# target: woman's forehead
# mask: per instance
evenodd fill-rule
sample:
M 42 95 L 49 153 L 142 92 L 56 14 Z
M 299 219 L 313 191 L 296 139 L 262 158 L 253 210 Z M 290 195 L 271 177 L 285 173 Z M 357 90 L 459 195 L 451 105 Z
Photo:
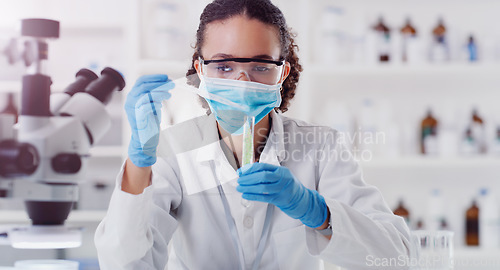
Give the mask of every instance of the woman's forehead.
M 207 25 L 204 35 L 204 41 L 202 49 L 202 56 L 206 59 L 237 57 L 241 57 L 250 58 L 254 57 L 278 60 L 281 52 L 281 48 L 278 30 L 271 25 L 268 25 L 254 19 L 250 19 L 241 15 L 235 16 L 225 20 L 212 22 Z

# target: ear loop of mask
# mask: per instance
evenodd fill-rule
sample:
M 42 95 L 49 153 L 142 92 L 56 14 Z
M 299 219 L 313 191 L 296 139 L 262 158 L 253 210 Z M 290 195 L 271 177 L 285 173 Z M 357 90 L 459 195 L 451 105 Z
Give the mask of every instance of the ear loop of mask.
M 286 68 L 285 63 L 283 63 L 281 73 L 279 78 L 277 82 L 275 83 L 279 84 L 277 83 L 284 84 L 282 83 L 285 82 L 280 80 L 282 80 L 284 76 L 285 68 L 285 66 Z M 279 82 L 281 81 L 282 82 L 281 83 Z

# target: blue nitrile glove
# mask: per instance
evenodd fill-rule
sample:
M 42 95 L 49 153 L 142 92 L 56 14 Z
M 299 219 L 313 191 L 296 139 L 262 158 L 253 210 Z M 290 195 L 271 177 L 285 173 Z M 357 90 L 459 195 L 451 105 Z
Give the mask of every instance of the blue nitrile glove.
M 281 166 L 277 166 L 264 163 L 252 163 L 244 166 L 238 170 L 239 177 L 237 191 L 241 192 L 244 199 L 270 203 L 275 205 L 292 218 L 298 219 L 308 227 L 315 228 L 323 225 L 328 215 L 328 210 L 324 198 L 317 191 L 306 188 L 292 174 L 288 168 Z
M 128 154 L 131 161 L 138 167 L 145 167 L 153 165 L 156 161 L 156 151 L 159 140 L 162 101 L 168 99 L 171 95 L 168 91 L 174 88 L 174 83 L 168 79 L 168 75 L 146 75 L 140 77 L 137 81 L 127 97 L 125 105 L 125 109 L 131 129 L 132 134 L 128 150 Z

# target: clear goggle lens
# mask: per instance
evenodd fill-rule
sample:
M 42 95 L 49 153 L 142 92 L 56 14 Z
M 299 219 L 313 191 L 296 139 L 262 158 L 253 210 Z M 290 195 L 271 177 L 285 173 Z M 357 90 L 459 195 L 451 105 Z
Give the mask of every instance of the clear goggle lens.
M 237 80 L 243 77 L 244 78 L 253 82 L 257 82 L 270 85 L 276 84 L 280 82 L 283 74 L 284 61 L 274 61 L 261 59 L 245 58 L 229 58 L 231 59 L 209 60 L 204 60 L 200 59 L 200 63 L 202 64 L 202 75 L 211 78 L 232 79 Z

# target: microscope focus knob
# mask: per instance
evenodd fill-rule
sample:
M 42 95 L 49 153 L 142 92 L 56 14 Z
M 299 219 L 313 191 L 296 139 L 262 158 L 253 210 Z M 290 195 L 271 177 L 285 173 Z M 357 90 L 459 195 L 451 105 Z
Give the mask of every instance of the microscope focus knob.
M 34 173 L 37 168 L 39 164 L 39 158 L 38 153 L 36 149 L 33 145 L 25 143 L 21 143 L 14 140 L 5 140 L 0 142 L 0 176 L 7 177 L 14 177 L 30 175 Z
M 77 173 L 81 169 L 82 165 L 81 157 L 77 154 L 73 153 L 61 153 L 52 158 L 52 167 L 55 172 L 65 174 L 73 174 Z

